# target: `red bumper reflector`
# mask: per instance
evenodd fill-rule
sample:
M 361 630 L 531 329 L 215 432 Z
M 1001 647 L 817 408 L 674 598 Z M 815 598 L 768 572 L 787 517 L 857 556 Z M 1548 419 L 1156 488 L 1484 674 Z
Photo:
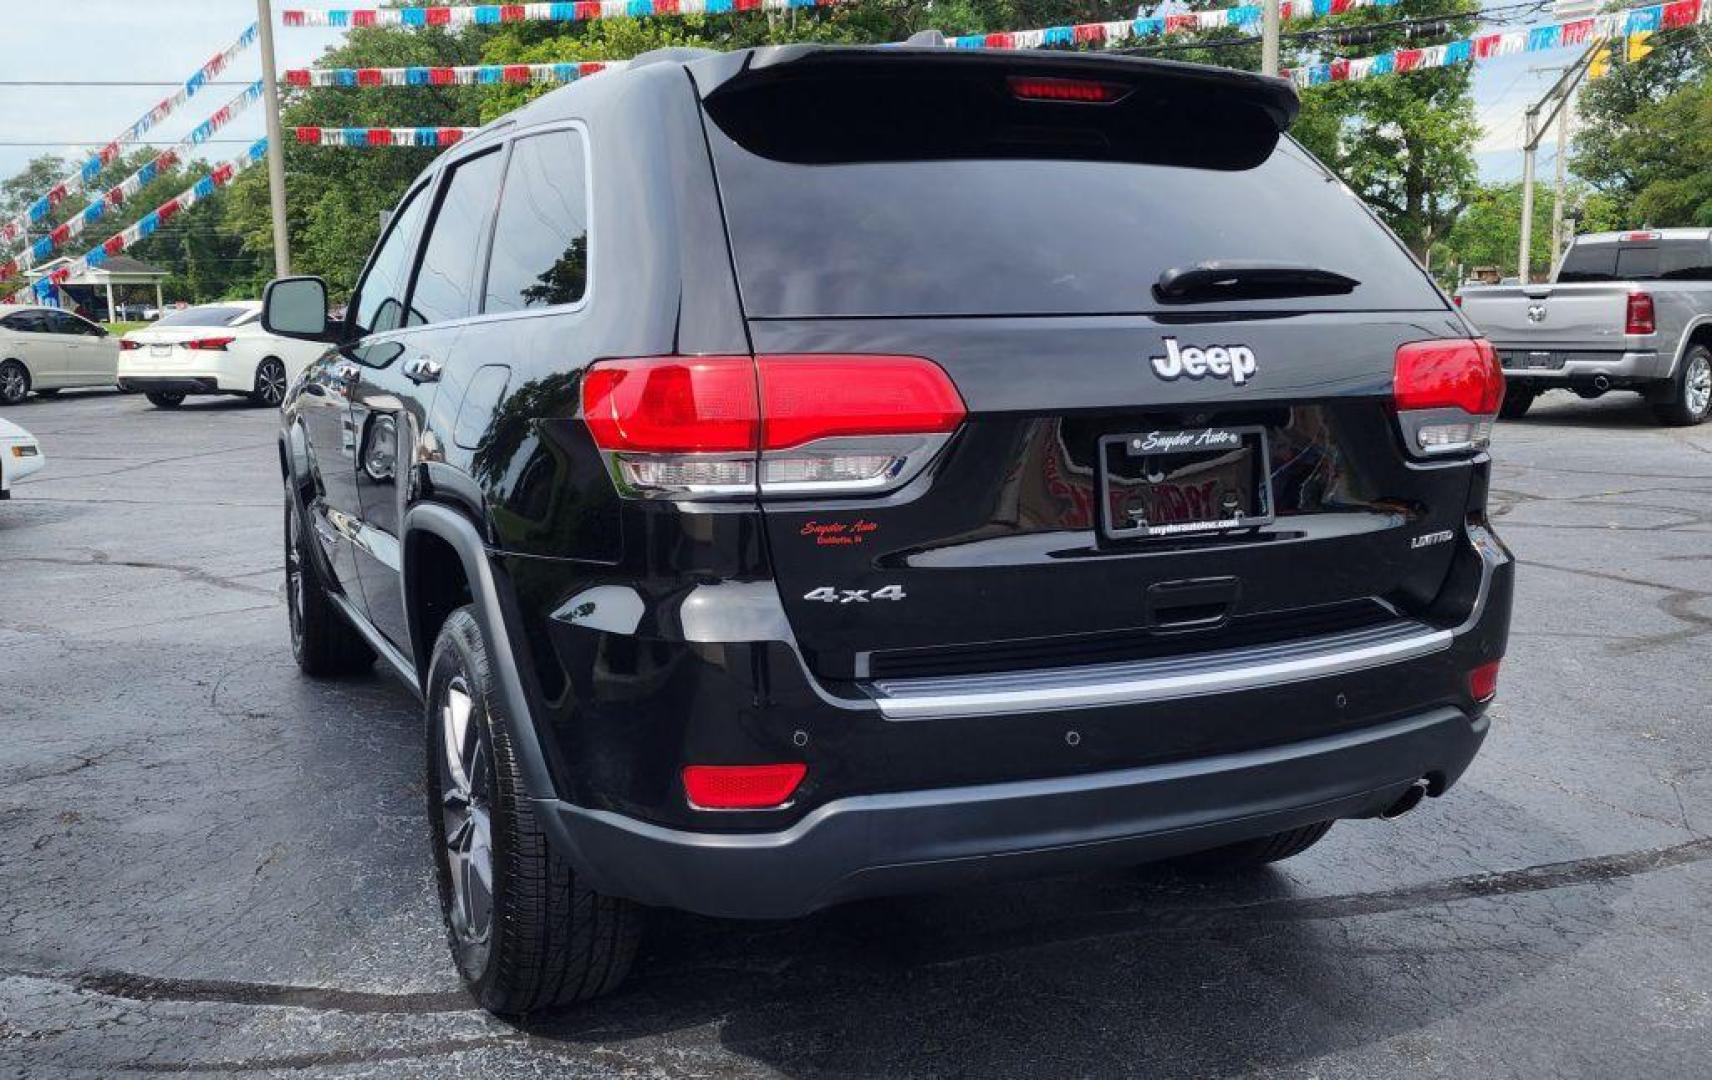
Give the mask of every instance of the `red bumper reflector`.
M 1497 691 L 1500 662 L 1495 660 L 1472 670 L 1468 676 L 1470 694 L 1478 702 L 1484 702 L 1492 699 Z
M 806 775 L 806 765 L 798 763 L 720 766 L 701 765 L 684 767 L 682 774 L 686 794 L 692 806 L 704 809 L 754 809 L 775 808 L 786 803 Z

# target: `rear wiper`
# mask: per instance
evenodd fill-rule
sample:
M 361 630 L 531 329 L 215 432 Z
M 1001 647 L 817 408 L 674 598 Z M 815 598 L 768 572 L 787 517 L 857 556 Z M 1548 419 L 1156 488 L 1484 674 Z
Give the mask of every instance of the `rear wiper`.
M 1347 294 L 1361 283 L 1356 279 L 1322 268 L 1259 260 L 1207 260 L 1192 265 L 1169 268 L 1162 273 L 1153 287 L 1155 297 L 1161 303 L 1187 303 L 1231 299 L 1261 299 L 1285 297 Z

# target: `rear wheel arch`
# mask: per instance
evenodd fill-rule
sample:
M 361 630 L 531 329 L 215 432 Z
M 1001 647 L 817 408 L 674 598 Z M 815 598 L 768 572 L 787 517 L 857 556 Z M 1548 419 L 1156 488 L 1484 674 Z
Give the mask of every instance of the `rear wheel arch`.
M 406 618 L 411 638 L 411 657 L 417 672 L 418 688 L 425 692 L 436 639 L 445 618 L 462 604 L 445 607 L 458 588 L 468 589 L 466 602 L 482 631 L 488 654 L 494 659 L 494 676 L 504 700 L 510 739 L 529 789 L 539 797 L 552 798 L 556 790 L 534 724 L 530 698 L 525 692 L 503 598 L 480 529 L 467 515 L 442 504 L 421 501 L 407 510 L 401 528 L 401 569 Z M 452 585 L 445 579 L 457 572 Z

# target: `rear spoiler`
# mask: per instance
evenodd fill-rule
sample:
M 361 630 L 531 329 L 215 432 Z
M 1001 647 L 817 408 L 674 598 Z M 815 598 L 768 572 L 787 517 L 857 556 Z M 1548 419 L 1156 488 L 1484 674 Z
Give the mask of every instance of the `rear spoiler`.
M 1227 98 L 1234 97 L 1260 107 L 1281 133 L 1287 130 L 1299 112 L 1300 102 L 1295 85 L 1288 80 L 1225 68 L 1126 55 L 1042 50 L 969 50 L 916 46 L 833 46 L 813 44 L 790 44 L 723 53 L 687 64 L 705 101 L 738 90 L 801 77 L 885 78 L 903 72 L 951 76 L 989 72 L 1075 79 L 1104 79 L 1140 85 L 1167 86 L 1192 93 L 1200 90 Z

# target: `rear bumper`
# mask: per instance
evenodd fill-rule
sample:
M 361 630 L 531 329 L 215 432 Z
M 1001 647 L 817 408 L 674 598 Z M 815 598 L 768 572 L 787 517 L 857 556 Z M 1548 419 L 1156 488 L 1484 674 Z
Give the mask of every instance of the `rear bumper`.
M 1299 743 L 1195 760 L 1068 777 L 845 798 L 824 805 L 786 831 L 758 834 L 711 834 L 675 830 L 547 799 L 537 809 L 597 891 L 714 916 L 771 918 L 796 916 L 836 903 L 869 896 L 911 892 L 990 878 L 1058 872 L 1090 866 L 1146 862 L 1335 818 L 1372 816 L 1394 803 L 1415 780 L 1426 776 L 1435 795 L 1454 783 L 1471 761 L 1487 732 L 1487 718 L 1446 707 L 1387 724 Z
M 1537 385 L 1561 385 L 1584 384 L 1601 375 L 1614 382 L 1642 382 L 1666 378 L 1671 374 L 1672 356 L 1654 351 L 1613 351 L 1605 352 L 1558 348 L 1539 349 L 1513 345 L 1498 345 L 1506 379 Z M 1547 353 L 1551 367 L 1523 367 L 1530 354 Z
M 153 393 L 208 394 L 222 393 L 215 376 L 174 375 L 170 376 L 127 376 L 119 377 L 120 389 L 130 392 Z

